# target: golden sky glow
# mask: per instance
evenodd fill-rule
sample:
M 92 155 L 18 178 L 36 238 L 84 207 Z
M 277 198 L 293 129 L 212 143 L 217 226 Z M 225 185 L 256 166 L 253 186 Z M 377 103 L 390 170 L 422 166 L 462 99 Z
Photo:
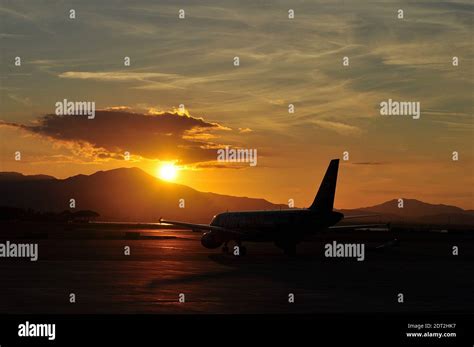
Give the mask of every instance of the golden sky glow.
M 257 2 L 183 1 L 178 7 L 174 3 L 138 1 L 118 7 L 108 2 L 82 1 L 76 4 L 77 20 L 72 23 L 62 18 L 72 5 L 68 1 L 57 4 L 53 10 L 39 3 L 8 2 L 0 5 L 2 45 L 0 123 L 0 171 L 49 174 L 59 178 L 121 167 L 139 167 L 152 175 L 204 191 L 240 196 L 261 197 L 276 203 L 286 203 L 292 198 L 297 206 L 309 206 L 330 159 L 339 158 L 347 151 L 350 159 L 342 162 L 335 204 L 339 208 L 367 206 L 395 198 L 404 197 L 473 209 L 474 170 L 472 100 L 473 83 L 472 2 L 447 2 L 434 6 L 432 2 L 402 3 L 363 1 L 345 2 L 319 1 Z M 93 121 L 44 116 L 54 113 L 56 102 L 64 99 L 96 102 L 97 116 Z M 380 116 L 379 103 L 388 99 L 418 101 L 421 105 L 421 118 Z M 216 150 L 225 146 L 258 150 L 258 166 L 216 162 Z M 397 20 L 397 8 L 404 5 L 405 19 Z M 182 6 L 186 11 L 186 20 L 178 20 L 177 12 Z M 169 167 L 162 173 L 162 162 L 173 163 L 176 170 Z M 295 19 L 288 20 L 288 8 L 295 8 Z M 13 65 L 16 56 L 22 57 L 22 66 Z M 342 66 L 344 56 L 350 57 L 350 66 Z M 459 66 L 452 66 L 453 55 L 459 58 Z M 453 151 L 459 152 L 459 161 L 452 161 Z M 23 155 L 20 161 L 14 160 L 17 150 Z M 240 57 L 240 67 L 233 64 L 235 56 Z M 124 66 L 124 57 L 130 57 L 130 66 Z M 289 113 L 289 104 L 294 105 L 294 113 Z
M 173 163 L 163 163 L 158 169 L 158 177 L 164 180 L 169 181 L 173 181 L 176 179 L 177 175 L 177 169 L 174 165 Z

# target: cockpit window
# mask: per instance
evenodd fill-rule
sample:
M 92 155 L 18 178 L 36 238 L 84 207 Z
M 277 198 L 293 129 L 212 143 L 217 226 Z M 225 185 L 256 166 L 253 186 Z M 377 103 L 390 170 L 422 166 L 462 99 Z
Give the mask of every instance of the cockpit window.
M 217 215 L 214 215 L 211 220 L 210 225 L 215 225 L 217 221 Z
M 222 214 L 218 214 L 220 215 L 215 215 L 212 220 L 211 223 L 211 225 L 222 225 L 224 220 L 224 215 Z

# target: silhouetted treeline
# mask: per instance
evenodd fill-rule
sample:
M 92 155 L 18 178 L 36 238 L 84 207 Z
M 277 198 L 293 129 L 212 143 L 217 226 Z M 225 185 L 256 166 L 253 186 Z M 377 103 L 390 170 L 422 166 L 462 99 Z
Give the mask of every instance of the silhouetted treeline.
M 54 212 L 43 212 L 34 210 L 30 208 L 26 209 L 8 206 L 0 206 L 0 221 L 34 221 L 57 222 L 88 222 L 100 216 L 97 212 L 89 210 L 81 210 L 76 212 L 72 212 L 68 210 L 63 211 L 58 213 Z

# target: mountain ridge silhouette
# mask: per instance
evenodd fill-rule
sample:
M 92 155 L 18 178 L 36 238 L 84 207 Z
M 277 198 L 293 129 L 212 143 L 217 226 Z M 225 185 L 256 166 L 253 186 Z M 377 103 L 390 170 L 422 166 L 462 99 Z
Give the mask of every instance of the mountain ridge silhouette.
M 15 172 L 0 172 L 0 206 L 9 206 L 33 209 L 43 211 L 62 211 L 70 207 L 70 199 L 75 199 L 76 210 L 93 210 L 100 214 L 101 220 L 120 221 L 135 221 L 154 222 L 164 215 L 168 219 L 176 219 L 197 222 L 208 222 L 213 215 L 228 210 L 236 211 L 243 210 L 263 210 L 288 208 L 287 205 L 271 203 L 265 199 L 224 195 L 216 193 L 199 191 L 185 185 L 163 181 L 138 168 L 134 167 L 99 171 L 89 175 L 79 174 L 63 179 L 59 179 L 46 175 L 25 175 Z M 443 204 L 433 204 L 410 198 L 403 198 L 404 208 L 398 208 L 398 199 L 393 199 L 376 205 L 354 209 L 346 209 L 338 210 L 348 215 L 357 214 L 377 213 L 395 220 L 425 220 L 430 218 L 434 221 L 447 222 L 460 221 L 464 224 L 474 224 L 474 211 Z M 180 208 L 179 203 L 184 203 L 184 208 Z

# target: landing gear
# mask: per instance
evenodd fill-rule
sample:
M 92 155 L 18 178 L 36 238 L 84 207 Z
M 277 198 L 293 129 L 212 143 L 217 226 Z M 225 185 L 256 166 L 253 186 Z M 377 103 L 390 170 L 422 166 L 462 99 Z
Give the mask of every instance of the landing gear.
M 284 248 L 284 254 L 290 257 L 292 257 L 296 256 L 296 245 L 292 245 Z
M 223 248 L 222 246 L 222 251 L 224 254 L 228 254 L 229 252 L 229 248 L 227 242 L 225 242 Z
M 225 242 L 222 248 L 222 253 L 225 254 L 231 254 L 238 257 L 245 256 L 247 253 L 247 248 L 240 243 L 242 242 L 237 242 L 234 244 L 236 245 L 231 248 L 228 246 L 228 242 Z
M 288 256 L 292 257 L 296 255 L 296 244 L 298 243 L 293 240 L 286 240 L 282 239 L 284 240 L 279 240 L 275 241 L 275 245 L 284 251 L 284 254 Z
M 234 255 L 240 257 L 245 256 L 247 253 L 247 248 L 245 246 L 244 247 L 240 241 L 237 241 L 236 245 L 238 250 L 238 254 L 236 254 L 236 248 L 234 248 Z

